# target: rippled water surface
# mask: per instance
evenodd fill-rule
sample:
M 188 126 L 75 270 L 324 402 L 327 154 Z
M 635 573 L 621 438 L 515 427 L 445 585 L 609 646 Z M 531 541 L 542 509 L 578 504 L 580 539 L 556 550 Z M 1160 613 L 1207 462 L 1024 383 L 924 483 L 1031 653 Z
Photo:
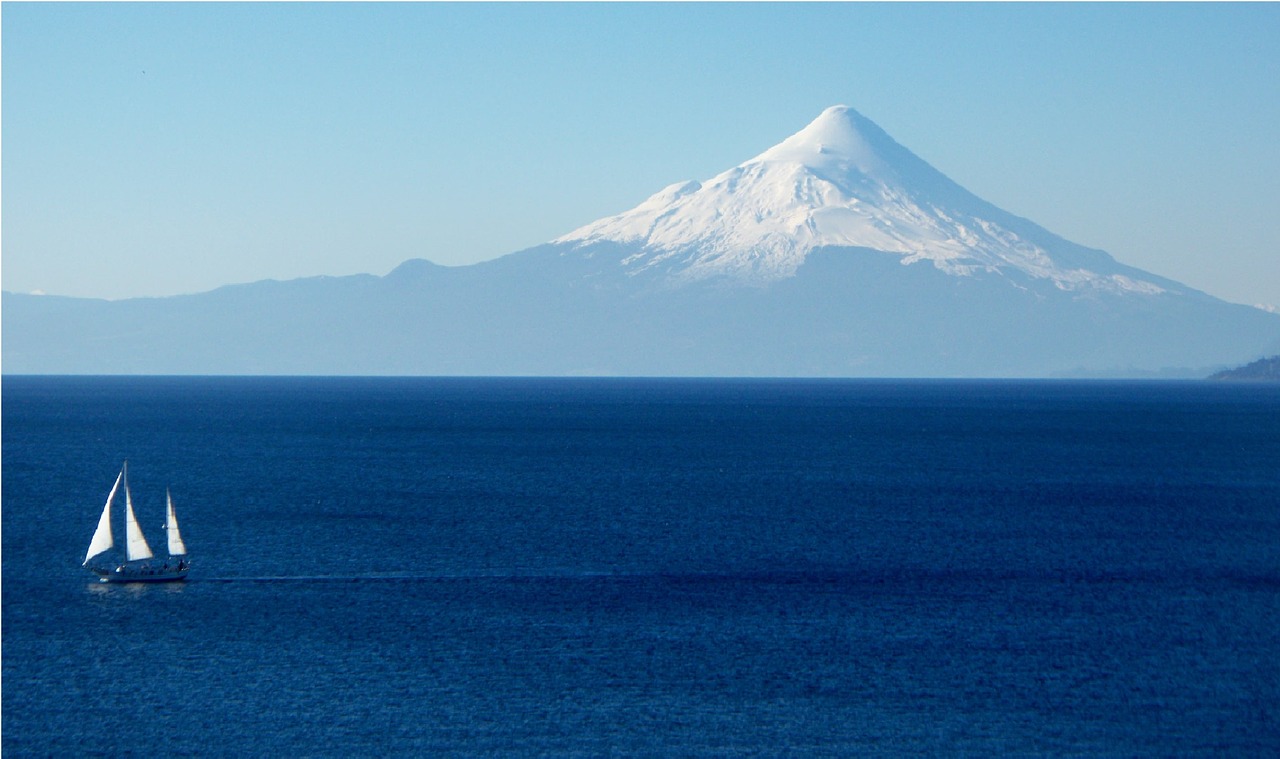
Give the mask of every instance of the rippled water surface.
M 1276 754 L 1280 739 L 1280 388 L 1199 383 L 1113 383 L 383 379 L 3 378 L 3 747 L 5 755 L 226 755 L 622 754 L 733 755 L 915 753 Z M 138 516 L 154 547 L 162 547 L 163 489 L 170 486 L 195 567 L 183 585 L 99 585 L 80 565 L 108 490 L 126 457 Z

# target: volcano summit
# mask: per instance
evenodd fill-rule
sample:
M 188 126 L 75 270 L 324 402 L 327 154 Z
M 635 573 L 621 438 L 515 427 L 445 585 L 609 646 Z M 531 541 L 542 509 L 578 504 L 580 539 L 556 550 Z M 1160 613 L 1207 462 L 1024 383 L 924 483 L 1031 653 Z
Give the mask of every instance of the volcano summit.
M 822 247 L 866 248 L 898 255 L 904 265 L 926 261 L 945 273 L 965 277 L 980 272 L 1019 275 L 1047 281 L 1064 290 L 1097 290 L 1159 293 L 1164 287 L 1129 275 L 1150 276 L 1120 267 L 1103 254 L 1078 248 L 975 197 L 892 140 L 874 124 L 846 106 L 834 106 L 797 133 L 767 151 L 703 183 L 687 182 L 666 188 L 631 211 L 590 224 L 555 240 L 559 243 L 587 244 L 603 241 L 639 246 L 646 251 L 624 262 L 632 271 L 659 265 L 685 281 L 720 276 L 758 284 L 795 275 L 809 252 Z
M 16 373 L 124 373 L 827 376 L 1195 376 L 1280 351 L 1280 316 L 1219 300 L 1181 284 L 1119 263 L 1106 253 L 1071 243 L 964 190 L 849 107 L 834 106 L 786 140 L 713 178 L 670 185 L 629 211 L 588 224 L 546 244 L 473 266 L 446 268 L 421 260 L 408 261 L 384 277 L 317 278 L 226 287 L 198 295 L 113 302 L 4 294 L 4 369 Z M 111 366 L 121 347 L 117 335 L 128 335 L 129 366 Z

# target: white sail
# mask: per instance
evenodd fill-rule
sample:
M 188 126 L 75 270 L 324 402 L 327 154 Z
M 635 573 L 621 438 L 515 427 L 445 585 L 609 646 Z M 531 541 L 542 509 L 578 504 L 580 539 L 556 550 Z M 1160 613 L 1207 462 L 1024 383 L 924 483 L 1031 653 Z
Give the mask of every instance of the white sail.
M 112 548 L 114 544 L 110 520 L 111 506 L 124 474 L 122 470 L 111 490 L 103 510 L 96 530 L 93 536 L 85 558 L 84 564 L 88 564 L 90 559 Z
M 168 552 L 170 556 L 186 555 L 186 549 L 181 537 L 170 493 L 166 490 L 167 511 L 166 526 L 165 524 L 168 542 Z
M 124 483 L 126 499 L 126 522 L 127 544 L 127 557 L 129 561 L 152 558 L 153 554 L 147 543 L 135 516 L 132 506 L 131 497 L 126 474 Z

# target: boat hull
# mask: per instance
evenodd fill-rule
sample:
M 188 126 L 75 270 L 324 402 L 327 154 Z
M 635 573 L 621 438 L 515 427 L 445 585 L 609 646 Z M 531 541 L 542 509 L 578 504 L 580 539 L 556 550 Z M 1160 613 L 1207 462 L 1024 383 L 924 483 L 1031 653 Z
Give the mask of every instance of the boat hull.
M 91 568 L 98 577 L 100 582 L 109 583 L 144 583 L 173 582 L 185 580 L 190 568 L 188 564 L 180 568 L 173 566 L 146 564 L 135 564 L 128 563 L 106 568 Z

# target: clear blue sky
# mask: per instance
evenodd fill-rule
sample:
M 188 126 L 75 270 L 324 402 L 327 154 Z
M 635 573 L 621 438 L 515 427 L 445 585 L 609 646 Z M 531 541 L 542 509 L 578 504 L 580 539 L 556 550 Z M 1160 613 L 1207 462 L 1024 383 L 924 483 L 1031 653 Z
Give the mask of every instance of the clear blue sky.
M 409 257 L 462 265 L 537 245 L 596 218 L 625 210 L 673 181 L 708 178 L 778 142 L 834 103 L 851 104 L 907 147 L 980 196 L 1076 242 L 1105 249 L 1120 260 L 1238 302 L 1280 304 L 1280 5 L 1273 4 L 336 4 L 28 4 L 2 5 L 3 286 L 6 290 L 114 298 L 204 291 L 226 283 L 327 274 L 384 273 Z

